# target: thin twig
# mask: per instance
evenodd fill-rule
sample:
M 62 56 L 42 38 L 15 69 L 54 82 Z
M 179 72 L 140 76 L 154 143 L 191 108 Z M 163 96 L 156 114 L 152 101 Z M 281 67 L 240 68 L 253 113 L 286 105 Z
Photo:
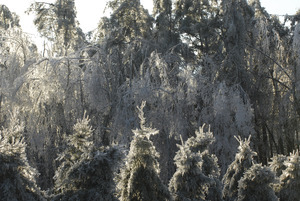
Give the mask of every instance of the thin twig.
M 254 47 L 249 44 L 246 43 L 246 45 L 255 50 L 259 52 L 264 55 L 264 56 L 268 58 L 276 64 L 284 73 L 291 81 L 293 80 L 290 76 L 278 62 L 274 59 L 262 51 Z

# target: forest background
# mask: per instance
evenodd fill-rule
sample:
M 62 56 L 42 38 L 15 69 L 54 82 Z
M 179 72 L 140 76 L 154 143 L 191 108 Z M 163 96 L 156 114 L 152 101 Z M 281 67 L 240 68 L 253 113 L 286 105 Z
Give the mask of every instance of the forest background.
M 76 18 L 76 8 L 73 0 L 58 0 L 54 3 L 35 2 L 27 11 L 35 14 L 34 22 L 39 32 L 47 41 L 40 52 L 20 26 L 19 17 L 3 4 L 0 9 L 0 89 L 0 124 L 3 128 L 11 128 L 11 122 L 18 120 L 24 129 L 22 135 L 27 143 L 26 154 L 29 162 L 41 175 L 36 179 L 40 187 L 45 190 L 53 187 L 60 154 L 66 150 L 78 119 L 88 117 L 92 132 L 91 136 L 93 147 L 107 147 L 118 145 L 128 149 L 134 136 L 132 129 L 139 128 L 140 122 L 136 108 L 145 100 L 144 114 L 148 124 L 160 131 L 151 138 L 159 154 L 160 176 L 164 183 L 168 183 L 176 170 L 173 160 L 178 149 L 177 145 L 195 135 L 195 131 L 204 124 L 209 126 L 216 140 L 210 145 L 210 151 L 216 154 L 222 177 L 234 159 L 239 143 L 234 136 L 238 136 L 243 139 L 251 136 L 251 146 L 257 154 L 255 161 L 266 165 L 274 155 L 281 154 L 287 155 L 300 147 L 299 129 L 300 99 L 300 13 L 284 16 L 282 21 L 275 15 L 271 15 L 263 8 L 258 0 L 216 0 L 206 1 L 176 0 L 157 0 L 153 1 L 153 13 L 149 13 L 138 0 L 112 0 L 107 5 L 112 15 L 99 19 L 98 28 L 88 34 L 83 33 Z

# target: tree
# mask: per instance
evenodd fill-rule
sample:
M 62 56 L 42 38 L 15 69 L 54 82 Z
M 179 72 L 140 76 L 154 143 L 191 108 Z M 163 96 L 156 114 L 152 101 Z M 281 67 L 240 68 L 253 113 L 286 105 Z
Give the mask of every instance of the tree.
M 101 146 L 97 149 L 94 145 L 93 147 L 92 136 L 93 131 L 90 125 L 90 119 L 84 113 L 84 117 L 75 124 L 73 134 L 67 137 L 68 143 L 67 149 L 59 156 L 58 160 L 62 162 L 58 168 L 55 175 L 55 182 L 53 200 L 85 200 L 89 201 L 100 200 L 111 201 L 116 200 L 114 193 L 115 186 L 114 181 L 114 174 L 122 155 L 120 149 L 117 147 L 105 147 Z
M 243 141 L 239 136 L 239 138 L 235 137 L 240 144 L 238 148 L 238 152 L 235 157 L 235 159 L 230 165 L 227 170 L 225 175 L 223 177 L 222 181 L 224 186 L 223 191 L 223 196 L 224 200 L 229 201 L 236 200 L 238 197 L 238 183 L 243 176 L 243 175 L 253 164 L 253 158 L 256 154 L 250 147 L 250 140 L 251 136 Z
M 275 175 L 274 173 L 269 167 L 263 166 L 260 164 L 255 164 L 249 168 L 244 174 L 242 178 L 239 180 L 238 185 L 238 196 L 237 200 L 240 201 L 254 201 L 258 200 L 263 201 L 277 201 L 279 200 L 270 184 L 275 183 Z
M 14 76 L 10 75 L 9 78 L 20 75 L 17 69 L 29 64 L 28 60 L 32 60 L 36 55 L 36 49 L 37 51 L 36 45 L 32 43 L 26 33 L 23 33 L 19 22 L 20 21 L 19 16 L 15 13 L 10 11 L 8 7 L 0 4 L 0 67 L 1 71 L 5 73 L 11 71 L 17 71 Z
M 132 41 L 136 38 L 141 38 L 145 39 L 150 36 L 151 30 L 152 25 L 151 24 L 152 20 L 150 16 L 147 11 L 143 7 L 140 2 L 140 0 L 111 0 L 108 5 L 112 8 L 113 12 L 111 16 L 111 21 L 122 34 L 126 42 Z
M 152 45 L 150 41 L 152 33 L 153 19 L 140 3 L 140 0 L 113 0 L 108 3 L 108 7 L 113 11 L 109 20 L 103 17 L 98 27 L 99 39 L 103 33 L 107 33 L 105 40 L 101 40 L 105 47 L 107 53 L 110 57 L 110 63 L 115 66 L 112 67 L 119 70 L 120 77 L 120 81 L 122 85 L 126 79 L 132 80 L 138 73 L 141 65 L 151 52 L 151 47 Z
M 60 56 L 65 56 L 71 51 L 77 50 L 84 44 L 85 37 L 76 20 L 76 11 L 75 4 L 74 0 L 57 0 L 54 4 L 50 3 L 40 2 L 36 2 L 32 4 L 28 10 L 28 12 L 34 12 L 36 15 L 34 22 L 40 34 L 50 41 L 54 43 L 53 48 L 54 52 Z
M 91 149 L 93 145 L 92 138 L 92 134 L 93 130 L 89 125 L 89 117 L 84 114 L 83 120 L 78 120 L 74 127 L 74 134 L 67 136 L 67 144 L 68 146 L 64 152 L 60 154 L 57 160 L 61 163 L 58 168 L 55 174 L 54 181 L 55 179 L 54 194 L 59 195 L 63 195 L 69 191 L 76 190 L 76 183 L 70 183 L 69 180 L 70 172 L 75 165 L 81 160 L 87 157 L 90 153 Z
M 276 186 L 275 189 L 278 194 L 278 197 L 282 200 L 291 201 L 298 200 L 300 196 L 300 191 L 299 193 L 300 185 L 300 159 L 299 150 L 292 152 L 291 154 L 290 152 L 290 156 L 287 157 L 287 160 L 283 163 L 286 167 L 286 169 L 282 171 L 282 173 L 280 177 L 280 182 L 279 186 Z
M 196 131 L 196 138 L 192 137 L 187 140 L 188 145 L 189 144 L 195 144 L 199 143 L 198 152 L 200 152 L 202 159 L 203 160 L 201 169 L 202 169 L 203 174 L 209 177 L 212 181 L 210 185 L 209 186 L 208 192 L 206 198 L 206 200 L 215 201 L 221 201 L 222 199 L 222 185 L 219 179 L 220 177 L 220 169 L 218 163 L 218 159 L 216 155 L 210 153 L 210 147 L 215 140 L 215 138 L 210 130 L 210 126 L 209 125 L 209 130 L 206 132 L 203 131 L 205 124 L 203 126 L 199 128 L 199 131 Z M 190 146 L 195 149 L 196 147 L 194 146 Z
M 293 62 L 292 51 L 292 32 L 288 31 L 287 27 L 282 24 L 277 16 L 269 15 L 257 0 L 248 1 L 250 6 L 254 13 L 254 15 L 248 27 L 248 39 L 246 42 L 246 53 L 247 69 L 251 84 L 243 87 L 249 96 L 253 106 L 255 118 L 255 128 L 256 134 L 254 140 L 255 147 L 258 154 L 258 160 L 265 165 L 272 156 L 276 154 L 282 154 L 290 152 L 295 148 L 294 141 L 294 135 L 291 134 L 297 131 L 297 121 L 295 117 L 297 111 L 293 100 L 295 100 L 293 90 L 294 86 L 293 81 L 293 64 L 288 64 Z
M 175 20 L 178 28 L 181 35 L 188 43 L 192 44 L 194 50 L 197 51 L 200 56 L 207 54 L 213 54 L 217 53 L 221 42 L 220 37 L 221 20 L 220 17 L 219 0 L 206 1 L 208 0 L 177 0 L 175 10 Z
M 114 193 L 115 185 L 114 180 L 115 172 L 117 172 L 118 163 L 121 159 L 122 155 L 118 147 L 104 147 L 102 146 L 98 148 L 93 148 L 89 154 L 84 156 L 70 167 L 64 176 L 65 180 L 64 182 L 67 187 L 64 192 L 53 197 L 53 200 L 67 200 L 71 201 L 75 200 L 90 201 L 116 201 L 115 192 Z
M 220 79 L 225 81 L 229 85 L 240 83 L 243 88 L 245 88 L 249 82 L 249 76 L 247 72 L 246 73 L 245 52 L 246 44 L 248 39 L 247 30 L 251 21 L 253 17 L 254 13 L 250 6 L 248 4 L 246 0 L 224 0 L 221 4 L 222 8 L 223 24 L 223 30 L 225 51 L 226 51 L 224 60 L 221 67 Z
M 295 27 L 293 39 L 293 47 L 294 51 L 293 51 L 295 55 L 296 59 L 296 63 L 294 68 L 295 84 L 295 95 L 294 95 L 296 100 L 295 101 L 297 108 L 296 106 L 297 112 L 299 115 L 300 113 L 300 104 L 297 103 L 299 103 L 300 97 L 300 60 L 299 54 L 300 50 L 300 24 L 299 21 Z M 300 15 L 300 9 L 298 12 L 298 15 Z
M 176 33 L 175 28 L 174 19 L 172 11 L 172 1 L 170 0 L 153 0 L 153 11 L 152 15 L 154 16 L 155 24 L 153 32 L 154 41 L 157 43 L 156 50 L 157 48 L 158 52 L 163 52 L 176 45 L 180 42 L 178 33 Z
M 287 161 L 287 156 L 279 154 L 280 155 L 277 155 L 272 157 L 270 162 L 269 163 L 270 169 L 274 172 L 277 177 L 280 177 L 285 169 L 287 168 L 284 163 L 285 163 L 286 159 Z
M 129 200 L 152 201 L 158 201 L 169 200 L 170 196 L 169 192 L 167 188 L 162 182 L 159 177 L 159 165 L 157 159 L 159 156 L 150 140 L 150 136 L 158 134 L 159 131 L 145 126 L 145 119 L 143 109 L 147 102 L 142 102 L 141 106 L 137 108 L 139 112 L 140 125 L 140 129 L 133 130 L 134 135 L 130 145 L 130 150 L 126 159 L 126 165 L 121 171 L 119 176 L 120 178 L 117 185 L 120 197 L 120 200 L 125 201 Z
M 35 169 L 30 166 L 26 154 L 26 149 L 27 145 L 24 138 L 24 124 L 19 122 L 18 115 L 18 111 L 16 110 L 11 114 L 10 121 L 8 128 L 4 129 L 0 131 L 0 188 L 1 200 L 6 201 L 35 201 L 44 200 L 38 187 L 37 188 L 36 180 L 38 173 Z
M 208 155 L 208 146 L 214 141 L 214 137 L 210 131 L 206 132 L 202 131 L 204 126 L 199 128 L 199 131 L 196 131 L 196 137 L 192 137 L 188 139 L 184 144 L 182 141 L 182 145 L 178 145 L 179 149 L 174 159 L 177 169 L 170 181 L 169 186 L 170 191 L 173 195 L 175 200 L 204 200 L 208 199 L 213 200 L 221 200 L 221 189 L 216 188 L 221 186 L 216 183 L 219 175 L 219 169 L 217 163 L 217 158 L 213 155 Z M 214 195 L 211 193 L 216 193 Z
M 203 111 L 201 111 L 201 121 L 203 122 L 210 123 L 214 131 L 214 135 L 216 139 L 211 148 L 213 152 L 217 155 L 219 164 L 221 169 L 221 175 L 224 175 L 228 167 L 234 159 L 236 155 L 236 150 L 239 144 L 233 136 L 240 136 L 243 138 L 247 138 L 251 135 L 255 134 L 253 123 L 254 117 L 251 103 L 246 93 L 240 85 L 229 86 L 224 82 L 214 84 L 216 85 L 211 85 L 205 81 L 206 85 L 200 88 L 204 93 L 200 95 L 204 105 Z M 213 94 L 208 94 L 206 91 L 207 86 L 211 87 L 210 91 L 213 91 Z
M 0 28 L 4 28 L 2 29 L 6 30 L 10 28 L 16 27 L 20 27 L 19 21 L 19 17 L 13 12 L 11 12 L 7 6 L 3 5 L 0 4 Z
M 114 193 L 115 185 L 114 180 L 115 172 L 117 172 L 117 168 L 123 154 L 119 147 L 107 147 L 101 146 L 97 147 L 93 145 L 92 137 L 93 131 L 90 125 L 90 119 L 85 113 L 83 118 L 74 125 L 73 134 L 67 137 L 68 142 L 68 146 L 64 152 L 56 159 L 61 163 L 56 172 L 54 177 L 55 181 L 53 200 L 85 200 L 89 201 L 100 200 L 111 201 L 116 200 Z

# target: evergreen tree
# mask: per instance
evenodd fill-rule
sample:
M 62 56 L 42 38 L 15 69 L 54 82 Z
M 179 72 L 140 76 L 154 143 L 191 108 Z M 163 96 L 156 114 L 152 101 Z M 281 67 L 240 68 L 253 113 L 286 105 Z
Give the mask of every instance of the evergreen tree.
M 280 200 L 293 201 L 299 200 L 300 196 L 300 190 L 299 192 L 300 186 L 300 159 L 299 150 L 297 150 L 290 154 L 284 164 L 286 167 L 285 171 L 284 169 L 280 178 L 280 182 L 279 186 L 275 188 L 275 190 L 278 194 Z
M 84 156 L 77 162 L 72 165 L 63 177 L 65 178 L 64 183 L 65 188 L 64 193 L 61 193 L 53 197 L 53 200 L 66 200 L 71 201 L 75 200 L 82 201 L 116 201 L 117 199 L 114 194 L 115 184 L 113 179 L 115 175 L 117 165 L 120 160 L 122 155 L 118 147 L 103 147 L 98 148 L 94 148 L 89 154 Z
M 115 200 L 112 190 L 113 188 L 113 175 L 115 164 L 120 158 L 120 152 L 115 148 L 108 148 L 100 147 L 99 149 L 93 148 L 92 136 L 93 130 L 89 124 L 90 120 L 85 114 L 82 120 L 78 120 L 74 127 L 74 134 L 67 137 L 68 145 L 67 149 L 58 157 L 58 161 L 62 162 L 56 171 L 54 179 L 55 179 L 54 193 L 53 200 Z
M 197 152 L 200 153 L 203 162 L 201 164 L 201 170 L 204 175 L 208 177 L 212 180 L 207 193 L 206 200 L 215 201 L 222 200 L 222 185 L 219 179 L 220 175 L 220 169 L 218 163 L 218 159 L 215 155 L 210 153 L 210 146 L 215 142 L 215 138 L 210 130 L 210 125 L 207 132 L 204 132 L 204 128 L 205 124 L 203 126 L 198 129 L 200 130 L 196 130 L 196 137 L 190 137 L 186 142 L 193 152 Z
M 85 114 L 83 119 L 77 121 L 77 122 L 74 126 L 74 134 L 67 137 L 68 143 L 67 149 L 59 156 L 58 160 L 62 162 L 55 174 L 55 182 L 53 200 L 78 200 L 91 201 L 100 200 L 111 201 L 116 200 L 114 193 L 115 186 L 114 181 L 114 174 L 118 163 L 121 159 L 122 154 L 118 147 L 103 147 L 95 148 L 91 139 L 92 137 L 93 131 L 90 125 L 90 119 Z
M 287 159 L 287 156 L 279 154 L 280 155 L 274 156 L 272 157 L 270 163 L 269 161 L 269 165 L 271 169 L 275 174 L 278 178 L 279 177 L 281 176 L 283 172 L 286 168 L 285 164 L 284 164 Z
M 182 141 L 182 145 L 177 145 L 180 149 L 177 153 L 174 159 L 177 169 L 170 181 L 169 188 L 171 192 L 174 196 L 174 199 L 179 201 L 182 200 L 221 200 L 221 192 L 220 183 L 217 178 L 219 175 L 219 169 L 217 163 L 217 158 L 213 155 L 208 154 L 208 146 L 214 141 L 214 137 L 210 131 L 204 132 L 202 127 L 196 133 L 196 137 L 192 137 L 188 139 L 184 144 Z
M 223 196 L 224 200 L 228 201 L 232 201 L 237 199 L 238 195 L 238 183 L 240 179 L 241 179 L 243 175 L 253 164 L 253 158 L 256 154 L 250 147 L 250 136 L 249 138 L 244 140 L 244 141 L 239 137 L 240 138 L 236 138 L 240 144 L 238 148 L 239 150 L 235 157 L 235 160 L 231 163 L 226 172 L 222 180 L 224 186 L 223 191 Z
M 56 0 L 54 4 L 53 3 L 37 2 L 33 3 L 27 12 L 33 12 L 37 15 L 33 23 L 36 25 L 39 32 L 43 36 L 53 43 L 53 51 L 60 56 L 65 56 L 71 51 L 78 50 L 85 40 L 85 37 L 82 31 L 79 27 L 76 18 L 76 11 L 75 4 L 74 0 Z
M 142 102 L 141 106 L 137 107 L 139 111 L 140 129 L 133 130 L 134 136 L 131 142 L 130 146 L 130 150 L 126 159 L 126 163 L 125 167 L 121 170 L 120 177 L 118 184 L 118 188 L 120 196 L 120 200 L 125 201 L 133 200 L 140 201 L 162 201 L 170 199 L 170 194 L 166 186 L 162 182 L 159 177 L 159 165 L 157 160 L 159 156 L 155 149 L 154 145 L 150 140 L 150 136 L 158 134 L 159 131 L 145 126 L 145 119 L 143 109 L 146 103 L 147 102 Z
M 83 120 L 78 120 L 74 127 L 73 135 L 66 136 L 67 143 L 67 147 L 65 151 L 58 156 L 57 161 L 61 163 L 55 173 L 54 180 L 55 180 L 54 193 L 56 195 L 62 195 L 72 189 L 74 184 L 68 182 L 68 178 L 70 170 L 72 169 L 77 162 L 86 157 L 89 153 L 93 144 L 91 139 L 93 130 L 89 125 L 89 121 L 88 117 L 84 115 Z
M 242 87 L 246 87 L 249 82 L 249 76 L 246 70 L 245 52 L 246 44 L 248 39 L 247 34 L 248 28 L 252 18 L 253 18 L 254 12 L 248 4 L 246 0 L 223 0 L 221 4 L 222 8 L 221 12 L 223 19 L 223 23 L 224 43 L 226 53 L 225 54 L 225 58 L 222 65 L 222 73 L 220 73 L 220 80 L 226 80 L 226 83 L 230 85 L 240 83 Z
M 0 4 L 0 28 L 4 28 L 2 29 L 6 30 L 10 28 L 16 27 L 20 27 L 19 21 L 19 17 L 13 12 L 11 12 L 7 6 L 3 5 Z
M 153 15 L 155 19 L 155 26 L 153 32 L 154 40 L 156 41 L 157 45 L 156 50 L 157 48 L 158 52 L 163 52 L 167 50 L 171 47 L 178 44 L 179 42 L 179 36 L 176 32 L 175 29 L 174 20 L 172 14 L 172 1 L 170 0 L 153 0 Z
M 198 140 L 194 140 L 202 143 L 203 148 L 198 150 L 201 152 L 201 156 L 203 161 L 201 169 L 202 169 L 203 174 L 209 177 L 213 180 L 209 187 L 207 197 L 206 195 L 206 200 L 214 201 L 218 201 L 222 200 L 222 184 L 220 180 L 219 181 L 220 173 L 220 169 L 218 163 L 218 159 L 216 155 L 209 153 L 209 149 L 211 145 L 215 140 L 215 137 L 214 137 L 212 132 L 210 132 L 210 129 L 206 132 L 203 131 L 204 124 L 203 127 L 198 129 L 200 130 L 196 132 L 196 138 L 200 138 L 200 142 Z M 187 143 L 189 140 L 194 141 L 193 137 L 188 139 Z
M 219 15 L 220 11 L 219 7 L 220 7 L 218 0 L 213 0 L 209 1 L 205 0 L 177 0 L 175 8 L 175 17 L 178 29 L 184 39 L 189 42 L 192 46 L 201 56 L 205 54 L 213 54 L 217 52 L 221 41 L 220 36 L 221 20 Z
M 254 164 L 251 168 L 246 171 L 243 176 L 238 183 L 238 201 L 277 201 L 279 200 L 275 193 L 273 189 L 270 185 L 275 182 L 275 175 L 274 173 L 269 167 L 263 166 L 260 164 Z
M 124 38 L 125 41 L 128 42 L 132 41 L 138 38 L 141 38 L 145 39 L 150 36 L 151 30 L 152 24 L 151 26 L 152 19 L 147 11 L 143 7 L 140 2 L 140 0 L 111 0 L 108 5 L 113 11 L 111 18 L 111 22 L 115 27 L 116 31 L 120 32 Z
M 139 0 L 113 0 L 108 3 L 113 12 L 109 20 L 102 18 L 101 25 L 99 32 L 107 33 L 105 42 L 103 43 L 107 52 L 111 59 L 110 64 L 114 65 L 113 68 L 118 69 L 118 74 L 121 74 L 119 82 L 123 83 L 127 77 L 130 81 L 138 74 L 140 66 L 151 52 L 151 47 L 152 45 L 149 40 L 151 40 L 153 19 L 142 5 Z
M 122 156 L 119 147 L 105 147 L 101 146 L 98 148 L 93 145 L 92 139 L 93 131 L 90 125 L 90 119 L 85 113 L 83 118 L 74 125 L 73 134 L 67 137 L 68 145 L 67 149 L 58 157 L 58 160 L 62 162 L 58 168 L 55 175 L 55 182 L 53 200 L 78 200 L 91 201 L 100 200 L 111 201 L 116 200 L 114 193 L 115 186 L 114 179 L 114 175 Z
M 4 129 L 0 131 L 0 196 L 1 194 L 0 200 L 7 201 L 34 201 L 43 200 L 41 193 L 39 189 L 36 184 L 36 178 L 38 174 L 36 170 L 30 166 L 26 154 L 26 149 L 27 145 L 24 138 L 24 127 L 23 123 L 20 123 L 18 119 L 18 112 L 14 111 L 11 115 L 10 122 L 8 128 Z

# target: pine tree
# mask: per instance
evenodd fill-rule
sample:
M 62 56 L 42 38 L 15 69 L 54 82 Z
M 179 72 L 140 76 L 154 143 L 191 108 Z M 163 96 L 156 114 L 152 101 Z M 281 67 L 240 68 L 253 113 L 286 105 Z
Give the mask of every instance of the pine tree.
M 75 200 L 88 201 L 116 201 L 117 199 L 114 194 L 115 185 L 114 180 L 117 165 L 120 160 L 122 155 L 118 147 L 105 147 L 101 146 L 100 148 L 95 148 L 87 155 L 83 157 L 71 167 L 69 169 L 65 176 L 64 175 L 65 180 L 64 182 L 66 187 L 63 193 L 61 193 L 56 196 L 54 196 L 53 200 L 66 200 L 71 201 Z
M 136 39 L 141 37 L 145 39 L 150 36 L 151 30 L 152 24 L 151 26 L 152 19 L 147 11 L 143 7 L 140 2 L 140 0 L 112 0 L 108 5 L 113 11 L 111 18 L 112 22 L 116 27 L 114 28 L 121 32 L 124 38 L 127 42 L 132 41 Z
M 94 146 L 91 139 L 93 131 L 90 125 L 90 119 L 85 113 L 83 119 L 77 121 L 77 122 L 74 126 L 74 134 L 67 137 L 68 143 L 68 147 L 57 159 L 62 162 L 58 168 L 55 175 L 55 182 L 53 200 L 78 200 L 91 201 L 100 200 L 111 201 L 116 200 L 114 193 L 115 186 L 114 181 L 114 176 L 118 163 L 121 159 L 122 155 L 120 149 L 117 147 L 105 147 L 101 146 L 98 148 Z
M 0 30 L 1 28 L 5 30 L 6 30 L 10 28 L 16 27 L 20 27 L 19 21 L 19 17 L 13 12 L 11 12 L 7 6 L 3 5 L 0 4 Z
M 271 186 L 271 184 L 275 182 L 275 175 L 274 173 L 269 167 L 263 166 L 260 164 L 254 164 L 251 168 L 246 171 L 243 176 L 238 183 L 238 201 L 277 201 L 279 200 Z
M 55 3 L 37 2 L 33 3 L 28 10 L 28 12 L 32 12 L 36 14 L 36 18 L 34 19 L 34 23 L 41 35 L 53 43 L 53 48 L 54 52 L 60 56 L 65 56 L 71 51 L 78 50 L 82 46 L 85 39 L 84 33 L 82 31 L 79 27 L 76 18 L 76 9 L 74 0 L 56 0 Z
M 178 29 L 184 39 L 189 42 L 194 50 L 198 52 L 201 56 L 205 54 L 213 54 L 217 52 L 220 45 L 220 38 L 219 34 L 221 26 L 219 13 L 220 11 L 219 7 L 220 7 L 218 0 L 213 0 L 209 1 L 205 0 L 176 0 L 175 7 L 175 17 Z
M 240 144 L 238 148 L 239 152 L 236 154 L 235 159 L 230 165 L 227 170 L 222 180 L 224 186 L 223 191 L 223 199 L 227 201 L 236 200 L 238 196 L 238 183 L 240 179 L 241 179 L 243 175 L 253 164 L 253 158 L 256 154 L 250 147 L 250 140 L 251 136 L 243 141 L 240 137 L 238 139 L 236 136 L 236 138 Z
M 282 175 L 283 170 L 287 169 L 286 168 L 285 164 L 284 164 L 287 159 L 287 156 L 279 154 L 280 155 L 274 156 L 271 158 L 271 162 L 269 162 L 269 165 L 271 169 L 275 174 L 278 178 L 279 177 Z
M 55 195 L 63 196 L 67 192 L 72 189 L 73 184 L 68 182 L 69 172 L 76 163 L 89 154 L 90 148 L 92 144 L 91 138 L 93 130 L 89 125 L 89 121 L 88 117 L 84 116 L 82 120 L 78 120 L 74 127 L 73 126 L 74 131 L 73 135 L 67 136 L 66 138 L 68 147 L 66 149 L 63 153 L 62 152 L 56 160 L 61 163 L 55 173 L 54 180 L 55 180 L 54 191 Z
M 24 132 L 24 124 L 19 122 L 18 117 L 18 113 L 16 109 L 11 115 L 10 122 L 8 128 L 4 129 L 0 131 L 0 196 L 1 194 L 0 200 L 7 201 L 34 201 L 43 200 L 41 193 L 39 189 L 36 184 L 36 178 L 38 174 L 36 170 L 30 166 L 26 154 L 26 149 L 27 145 L 23 136 Z
M 247 39 L 247 33 L 252 17 L 253 19 L 254 12 L 248 4 L 246 0 L 224 0 L 220 3 L 222 7 L 221 12 L 223 19 L 222 18 L 224 37 L 224 44 L 226 51 L 226 57 L 223 62 L 222 67 L 222 73 L 220 73 L 220 79 L 225 80 L 228 85 L 232 85 L 238 83 L 240 83 L 242 87 L 246 89 L 247 84 L 249 84 L 249 75 L 246 71 L 245 50 Z
M 102 20 L 100 32 L 108 33 L 105 42 L 105 48 L 112 59 L 111 64 L 118 64 L 113 68 L 119 69 L 118 74 L 121 73 L 120 79 L 122 83 L 128 78 L 131 80 L 138 74 L 140 66 L 151 52 L 150 48 L 152 45 L 149 41 L 151 38 L 152 33 L 153 19 L 142 5 L 139 0 L 111 0 L 108 4 L 113 11 L 108 24 L 104 17 Z
M 204 200 L 208 199 L 213 200 L 221 200 L 221 193 L 220 182 L 218 182 L 219 170 L 217 163 L 217 159 L 215 155 L 210 155 L 208 152 L 208 147 L 214 140 L 213 134 L 210 131 L 206 132 L 202 131 L 204 126 L 199 128 L 199 131 L 196 131 L 196 137 L 192 137 L 188 139 L 184 144 L 182 141 L 182 145 L 178 145 L 179 149 L 174 159 L 177 169 L 170 181 L 169 188 L 171 192 L 174 196 L 175 200 Z
M 153 15 L 155 19 L 155 27 L 153 32 L 154 40 L 155 40 L 157 44 L 157 48 L 158 52 L 164 52 L 170 48 L 171 47 L 178 44 L 179 42 L 179 34 L 175 33 L 174 20 L 172 16 L 172 1 L 170 0 L 153 0 Z
M 210 132 L 210 129 L 206 132 L 203 131 L 204 125 L 200 129 L 199 127 L 199 131 L 196 131 L 196 135 L 198 139 L 198 140 L 191 138 L 187 141 L 187 143 L 190 139 L 191 142 L 196 141 L 198 141 L 203 147 L 198 151 L 201 151 L 201 156 L 203 161 L 201 169 L 204 174 L 205 175 L 211 178 L 213 181 L 210 185 L 208 191 L 208 195 L 207 193 L 206 199 L 212 201 L 218 201 L 222 200 L 222 185 L 219 179 L 220 175 L 220 169 L 218 163 L 218 159 L 216 155 L 210 153 L 209 150 L 209 146 L 215 141 L 215 137 L 214 137 L 212 132 Z
M 88 157 L 92 146 L 93 145 L 91 139 L 93 130 L 89 124 L 90 120 L 85 114 L 82 120 L 78 120 L 74 127 L 73 126 L 74 133 L 66 138 L 68 147 L 66 149 L 63 153 L 61 153 L 57 159 L 57 161 L 61 162 L 55 174 L 54 179 L 55 180 L 54 193 L 58 197 L 62 196 L 69 191 L 77 190 L 74 183 L 69 182 L 69 176 L 70 172 L 78 162 Z
M 157 160 L 159 156 L 155 149 L 154 145 L 150 140 L 150 136 L 158 134 L 159 131 L 145 126 L 145 119 L 143 109 L 146 103 L 147 102 L 142 102 L 141 106 L 137 107 L 139 111 L 140 129 L 133 130 L 134 136 L 132 141 L 131 141 L 129 154 L 126 159 L 126 163 L 125 167 L 121 171 L 119 177 L 118 188 L 120 196 L 120 200 L 125 201 L 133 200 L 140 201 L 160 201 L 169 200 L 170 196 L 169 192 L 167 188 L 162 182 L 159 177 L 159 165 Z
M 297 150 L 290 154 L 284 164 L 286 167 L 285 171 L 284 169 L 280 178 L 280 184 L 277 189 L 276 187 L 275 189 L 279 196 L 280 200 L 293 201 L 299 200 L 300 196 L 300 190 L 299 192 L 300 186 L 300 159 L 299 150 Z
M 210 150 L 210 145 L 215 142 L 215 138 L 210 130 L 210 125 L 207 132 L 204 132 L 205 123 L 203 126 L 198 129 L 200 130 L 196 130 L 196 137 L 192 137 L 187 140 L 187 142 L 186 142 L 193 152 L 199 152 L 203 161 L 201 164 L 201 170 L 205 176 L 209 177 L 212 180 L 207 193 L 206 200 L 216 201 L 218 200 L 222 200 L 222 185 L 219 179 L 220 175 L 220 169 L 218 163 L 218 159 L 215 155 L 210 153 L 209 148 Z

